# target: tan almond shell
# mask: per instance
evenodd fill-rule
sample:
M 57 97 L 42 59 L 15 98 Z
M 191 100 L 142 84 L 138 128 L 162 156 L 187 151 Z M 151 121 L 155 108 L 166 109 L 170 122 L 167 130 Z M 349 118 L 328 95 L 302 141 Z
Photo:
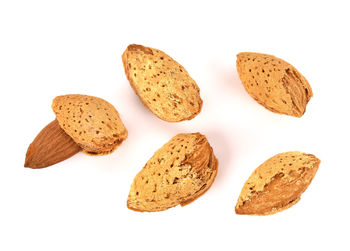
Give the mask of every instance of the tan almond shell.
M 299 201 L 301 195 L 307 188 L 310 184 L 316 173 L 320 164 L 320 160 L 313 155 L 295 151 L 278 154 L 267 160 L 254 171 L 244 185 L 235 208 L 237 214 L 260 215 L 270 215 L 284 210 L 290 207 Z
M 102 155 L 112 153 L 127 137 L 128 133 L 122 122 L 116 109 L 108 102 L 100 98 L 84 95 L 65 95 L 56 97 L 53 101 L 52 108 L 61 127 L 82 149 L 84 153 L 92 155 Z
M 244 52 L 237 55 L 237 68 L 241 81 L 249 95 L 266 108 L 273 112 L 297 117 L 301 117 L 305 112 L 306 106 L 313 94 L 311 87 L 305 77 L 290 64 L 281 59 L 271 55 L 248 52 Z
M 122 59 L 126 76 L 129 81 L 131 86 L 145 106 L 160 119 L 170 122 L 177 122 L 185 120 L 190 120 L 196 116 L 201 111 L 202 105 L 202 101 L 200 95 L 200 90 L 195 81 L 190 76 L 184 67 L 162 51 L 152 48 L 133 44 L 128 46 L 122 56 Z
M 197 133 L 191 134 L 179 134 L 173 138 L 156 152 L 141 171 L 135 177 L 130 190 L 127 203 L 128 208 L 136 211 L 149 212 L 162 211 L 180 204 L 182 206 L 189 204 L 207 191 L 213 183 L 217 173 L 218 162 L 205 136 Z

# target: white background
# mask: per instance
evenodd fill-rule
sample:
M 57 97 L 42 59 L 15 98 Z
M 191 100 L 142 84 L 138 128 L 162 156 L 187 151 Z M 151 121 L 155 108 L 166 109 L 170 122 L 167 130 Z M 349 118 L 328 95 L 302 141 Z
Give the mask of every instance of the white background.
M 210 2 L 170 1 L 31 1 L 1 0 L 0 7 L 1 160 L 0 165 L 0 250 L 46 250 L 107 250 L 314 250 L 322 248 L 329 250 L 349 250 L 349 140 L 349 71 L 350 45 L 349 32 L 350 16 L 346 1 L 240 1 L 214 1 Z M 134 177 L 156 150 L 178 133 L 198 131 L 207 136 L 219 161 L 219 173 L 211 189 L 202 197 L 186 207 L 178 207 L 157 213 L 137 213 L 127 209 L 126 201 L 130 185 Z M 51 108 L 52 99 L 57 95 L 78 93 L 96 96 L 106 99 L 116 107 L 129 133 L 128 139 L 111 156 L 93 157 L 79 153 L 70 159 L 45 169 L 35 170 L 23 168 L 26 149 L 40 130 L 55 118 Z M 191 121 L 172 123 L 161 121 L 144 107 L 133 92 L 126 79 L 122 65 L 121 55 L 130 42 L 161 49 L 182 64 L 197 82 L 204 102 L 202 112 Z M 234 207 L 243 184 L 255 168 L 268 158 L 278 153 L 291 150 L 297 150 L 315 154 L 322 161 L 318 172 L 309 188 L 295 206 L 276 215 L 263 217 L 242 216 L 234 214 Z M 294 65 L 308 80 L 315 92 L 303 117 L 297 118 L 274 114 L 256 103 L 245 91 L 239 80 L 235 66 L 236 54 L 242 51 L 262 52 L 275 55 Z

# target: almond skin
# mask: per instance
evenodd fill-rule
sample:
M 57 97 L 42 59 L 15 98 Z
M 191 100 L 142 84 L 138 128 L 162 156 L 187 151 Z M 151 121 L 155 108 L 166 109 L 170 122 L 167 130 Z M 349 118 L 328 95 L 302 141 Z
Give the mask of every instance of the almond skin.
M 247 52 L 237 54 L 237 70 L 243 85 L 250 96 L 256 100 L 260 104 L 269 110 L 273 112 L 297 117 L 301 117 L 305 112 L 306 106 L 313 94 L 311 87 L 305 77 L 290 64 L 281 59 L 271 55 Z
M 190 76 L 183 66 L 162 51 L 152 48 L 139 45 L 133 44 L 128 46 L 122 56 L 122 59 L 126 76 L 129 81 L 131 86 L 139 97 L 143 104 L 153 113 L 161 119 L 170 122 L 177 122 L 185 120 L 190 120 L 196 116 L 201 111 L 202 105 L 202 101 L 200 95 L 200 90 L 195 81 Z
M 142 212 L 149 212 L 162 211 L 180 204 L 182 206 L 189 204 L 207 191 L 213 183 L 217 173 L 218 162 L 205 136 L 197 133 L 191 134 L 180 134 L 174 137 L 154 154 L 152 158 L 147 162 L 145 166 L 136 176 L 131 187 L 127 203 L 129 209 Z
M 320 164 L 320 160 L 313 155 L 300 152 L 287 152 L 278 154 L 267 160 L 254 171 L 244 185 L 235 208 L 236 214 L 259 215 L 270 215 L 284 210 L 290 207 L 299 201 L 301 195 L 307 188 L 310 184 L 316 173 Z
M 37 168 L 42 168 L 50 166 L 69 158 L 79 152 L 82 149 L 72 140 L 73 139 L 64 132 L 59 125 L 57 120 L 55 120 L 49 124 L 41 131 L 30 145 L 27 151 L 25 162 L 24 166 L 30 168 L 36 169 Z

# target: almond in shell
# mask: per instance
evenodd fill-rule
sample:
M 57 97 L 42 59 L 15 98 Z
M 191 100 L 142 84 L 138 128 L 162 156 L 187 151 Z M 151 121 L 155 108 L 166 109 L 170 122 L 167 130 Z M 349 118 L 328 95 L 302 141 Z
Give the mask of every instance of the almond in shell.
M 237 69 L 242 83 L 249 95 L 266 108 L 273 112 L 297 117 L 301 117 L 305 112 L 306 106 L 313 95 L 311 87 L 306 79 L 295 67 L 281 59 L 271 55 L 247 52 L 237 54 Z
M 122 59 L 126 76 L 129 81 L 131 86 L 139 97 L 144 105 L 153 113 L 161 119 L 170 122 L 177 122 L 185 120 L 190 120 L 196 116 L 201 110 L 202 106 L 202 101 L 200 95 L 200 90 L 195 81 L 190 76 L 186 69 L 172 58 L 160 50 L 140 45 L 133 44 L 128 46 L 122 56 Z
M 84 95 L 66 95 L 57 97 L 53 100 L 52 107 L 61 128 L 82 148 L 82 152 L 93 155 L 104 155 L 113 152 L 127 137 L 128 133 L 120 118 L 118 111 L 108 102 L 100 98 Z
M 313 155 L 295 151 L 293 152 L 287 152 L 278 154 L 269 159 L 262 164 L 253 172 L 244 185 L 235 208 L 236 214 L 257 215 L 270 215 L 284 210 L 292 206 L 300 200 L 301 195 L 307 188 L 310 184 L 316 173 L 320 164 L 320 160 Z
M 141 171 L 135 177 L 131 187 L 127 202 L 128 208 L 136 211 L 149 212 L 162 211 L 175 206 L 179 205 L 183 206 L 193 201 L 206 192 L 213 183 L 217 173 L 218 162 L 205 136 L 197 133 L 191 134 L 179 134 L 173 138 L 156 152 Z

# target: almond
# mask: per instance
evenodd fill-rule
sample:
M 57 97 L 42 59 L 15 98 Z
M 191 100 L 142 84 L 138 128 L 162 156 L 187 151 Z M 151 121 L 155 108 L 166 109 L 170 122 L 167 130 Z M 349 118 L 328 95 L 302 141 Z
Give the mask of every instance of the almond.
M 104 155 L 113 152 L 127 137 L 128 133 L 121 120 L 117 111 L 111 104 L 104 100 L 96 97 L 84 95 L 66 95 L 56 97 L 53 101 L 52 108 L 56 115 L 56 120 L 43 129 L 28 148 L 25 163 L 25 167 L 36 168 L 40 168 L 49 166 L 64 160 L 70 157 L 80 151 L 90 155 Z
M 191 134 L 179 134 L 173 138 L 155 153 L 145 166 L 136 176 L 132 184 L 128 198 L 127 204 L 128 208 L 136 211 L 147 212 L 161 211 L 179 205 L 183 206 L 189 204 L 207 191 L 213 183 L 217 173 L 218 162 L 205 136 L 197 133 Z
M 125 73 L 130 84 L 145 106 L 160 119 L 170 122 L 177 122 L 185 120 L 190 120 L 196 116 L 201 110 L 202 106 L 202 101 L 200 95 L 200 90 L 195 81 L 190 76 L 183 66 L 182 66 L 172 58 L 163 52 L 153 48 L 133 44 L 128 46 L 122 56 Z
M 284 210 L 290 207 L 299 201 L 301 195 L 307 188 L 310 184 L 316 173 L 320 164 L 320 160 L 313 155 L 300 152 L 288 152 L 278 154 L 267 160 L 254 171 L 244 185 L 235 208 L 237 214 L 258 215 L 267 215 L 276 213 Z
M 47 167 L 62 161 L 78 153 L 81 149 L 60 127 L 57 120 L 55 120 L 49 124 L 41 131 L 30 145 L 27 151 L 26 158 L 24 166 L 31 168 L 42 168 Z
M 306 106 L 313 94 L 312 90 L 308 82 L 303 75 L 299 72 L 291 65 L 283 60 L 271 55 L 248 52 L 237 54 L 237 68 L 241 81 L 249 95 L 255 99 L 259 103 L 272 112 L 289 115 L 297 117 L 301 117 L 305 112 Z
M 100 98 L 84 95 L 63 95 L 55 98 L 52 104 L 52 108 L 61 127 L 82 149 L 84 153 L 92 155 L 104 155 L 113 152 L 127 137 L 128 133 L 120 118 L 118 111 L 108 102 Z

